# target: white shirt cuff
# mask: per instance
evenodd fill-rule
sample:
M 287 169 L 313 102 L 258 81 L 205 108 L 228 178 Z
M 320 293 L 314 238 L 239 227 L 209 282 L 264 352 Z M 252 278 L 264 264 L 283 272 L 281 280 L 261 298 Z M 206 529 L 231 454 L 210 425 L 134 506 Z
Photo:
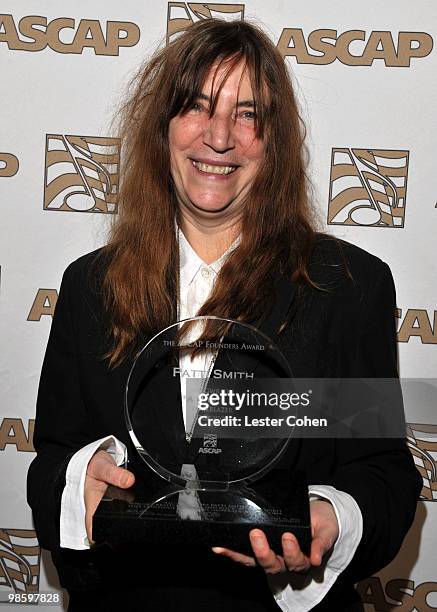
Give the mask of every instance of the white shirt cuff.
M 330 555 L 318 568 L 312 568 L 308 573 L 290 573 L 268 576 L 269 584 L 278 605 L 284 612 L 306 612 L 316 606 L 325 596 L 333 585 L 340 573 L 345 570 L 352 559 L 361 540 L 363 527 L 362 515 L 358 505 L 352 496 L 331 486 L 309 486 L 309 494 L 330 500 L 336 515 L 339 527 L 339 535 Z
M 60 547 L 78 550 L 85 550 L 90 548 L 85 526 L 85 513 L 84 488 L 87 466 L 93 455 L 99 450 L 105 450 L 113 456 L 118 467 L 125 461 L 126 449 L 125 445 L 113 436 L 107 436 L 84 447 L 75 453 L 70 460 L 66 472 L 66 481 L 61 500 L 60 527 Z

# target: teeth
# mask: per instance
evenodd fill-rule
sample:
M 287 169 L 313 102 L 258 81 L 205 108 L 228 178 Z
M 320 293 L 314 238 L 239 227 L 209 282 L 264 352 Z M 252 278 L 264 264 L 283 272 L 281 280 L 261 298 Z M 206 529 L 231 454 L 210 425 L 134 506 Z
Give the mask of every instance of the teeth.
M 236 170 L 237 166 L 217 166 L 201 163 L 196 161 L 192 161 L 193 165 L 198 169 L 203 172 L 217 174 L 226 175 L 231 173 Z

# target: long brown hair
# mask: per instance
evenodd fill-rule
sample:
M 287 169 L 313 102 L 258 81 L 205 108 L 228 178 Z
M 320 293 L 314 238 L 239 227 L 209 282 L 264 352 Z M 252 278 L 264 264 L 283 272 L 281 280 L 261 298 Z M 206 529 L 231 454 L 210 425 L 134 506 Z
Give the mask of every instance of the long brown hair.
M 312 216 L 308 202 L 304 140 L 305 130 L 299 115 L 290 77 L 282 58 L 274 45 L 259 28 L 246 22 L 232 22 L 211 19 L 197 22 L 167 46 L 156 53 L 142 68 L 133 82 L 131 92 L 121 112 L 120 130 L 123 154 L 119 212 L 103 254 L 110 256 L 103 283 L 105 302 L 111 321 L 112 347 L 108 354 L 112 366 L 122 361 L 140 333 L 148 335 L 161 329 L 177 320 L 178 252 L 175 229 L 177 206 L 170 170 L 168 131 L 170 119 L 190 108 L 199 94 L 212 66 L 224 61 L 231 68 L 242 60 L 249 73 L 255 103 L 257 136 L 264 139 L 265 158 L 244 203 L 241 224 L 241 241 L 223 266 L 211 295 L 198 314 L 210 314 L 247 321 L 258 320 L 266 310 L 272 291 L 272 283 L 278 271 L 300 282 L 311 283 L 308 274 L 308 263 L 315 235 L 311 222 Z M 211 99 L 210 114 L 214 113 L 216 99 Z M 218 86 L 215 96 L 221 95 Z

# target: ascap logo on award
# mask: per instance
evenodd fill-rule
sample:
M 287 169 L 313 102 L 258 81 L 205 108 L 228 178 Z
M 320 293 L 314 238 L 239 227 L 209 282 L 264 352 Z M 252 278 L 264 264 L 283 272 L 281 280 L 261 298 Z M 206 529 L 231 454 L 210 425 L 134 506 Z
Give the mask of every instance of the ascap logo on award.
M 222 449 L 217 447 L 217 434 L 204 434 L 203 439 L 203 446 L 199 448 L 199 453 L 204 454 L 220 454 L 222 451 Z
M 140 29 L 136 23 L 121 21 L 108 21 L 104 24 L 97 20 L 89 19 L 78 20 L 66 17 L 57 18 L 50 21 L 46 17 L 37 15 L 24 16 L 19 21 L 10 14 L 0 14 L 0 43 L 6 43 L 10 51 L 15 50 L 35 52 L 44 50 L 47 46 L 54 51 L 63 54 L 82 54 L 85 48 L 93 49 L 96 55 L 111 56 L 118 56 L 120 47 L 134 47 L 140 39 Z
M 394 228 L 403 228 L 405 220 L 405 215 L 409 152 L 405 150 L 392 150 L 361 148 L 333 148 L 332 152 L 328 212 L 328 225 L 368 226 Z
M 18 418 L 3 418 L 0 425 L 0 451 L 6 450 L 6 447 L 15 446 L 16 450 L 20 452 L 35 452 L 33 441 L 35 419 L 26 420 Z
M 18 172 L 19 166 L 19 160 L 14 154 L 5 152 L 0 152 L 0 177 L 13 177 Z
M 26 529 L 13 529 L 9 528 L 5 529 L 0 529 L 0 601 L 8 603 L 7 595 L 12 593 L 35 594 L 39 592 L 40 565 L 41 550 L 34 530 Z
M 54 211 L 100 213 L 106 213 L 113 214 L 117 212 L 120 154 L 120 139 L 100 137 L 54 134 L 48 134 L 46 138 L 44 209 Z

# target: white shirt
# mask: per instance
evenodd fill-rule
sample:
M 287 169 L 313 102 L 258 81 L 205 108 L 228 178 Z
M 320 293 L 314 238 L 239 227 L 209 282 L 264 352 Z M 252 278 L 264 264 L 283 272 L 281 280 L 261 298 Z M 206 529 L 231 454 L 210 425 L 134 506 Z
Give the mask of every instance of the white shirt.
M 345 569 L 350 562 L 362 537 L 362 514 L 355 500 L 350 495 L 331 486 L 321 485 L 309 485 L 310 500 L 319 497 L 330 500 L 335 512 L 339 526 L 339 536 L 328 559 L 318 568 L 312 568 L 306 575 L 290 572 L 267 577 L 277 603 L 284 612 L 304 612 L 311 609 L 321 601 L 334 583 L 339 574 Z M 66 482 L 61 501 L 60 530 L 60 543 L 61 547 L 79 550 L 89 549 L 89 544 L 86 534 L 85 519 L 84 487 L 87 465 L 97 450 L 103 449 L 112 454 L 117 464 L 121 465 L 125 461 L 126 447 L 112 435 L 92 443 L 79 450 L 70 460 L 66 473 Z M 229 253 L 238 246 L 238 239 L 221 258 L 211 264 L 205 264 L 195 252 L 179 230 L 180 280 L 180 290 L 179 319 L 194 317 L 209 295 L 219 272 Z M 184 370 L 184 363 L 180 359 L 180 369 Z M 185 423 L 185 404 L 183 400 L 183 413 Z M 181 379 L 182 395 L 184 395 L 183 383 Z M 204 364 L 198 369 L 205 369 Z
M 179 256 L 180 268 L 179 285 L 180 302 L 178 306 L 178 319 L 183 320 L 195 316 L 211 293 L 216 279 L 223 265 L 230 254 L 238 246 L 240 239 L 235 240 L 228 250 L 217 260 L 209 265 L 204 263 L 188 242 L 181 230 L 178 230 Z M 187 427 L 186 414 L 186 382 L 189 377 L 190 373 L 205 376 L 209 370 L 213 356 L 212 352 L 204 350 L 193 358 L 187 353 L 179 358 L 182 407 L 184 423 L 187 432 L 191 427 L 190 423 Z M 188 341 L 194 341 L 200 334 L 201 330 L 198 325 L 190 330 Z

